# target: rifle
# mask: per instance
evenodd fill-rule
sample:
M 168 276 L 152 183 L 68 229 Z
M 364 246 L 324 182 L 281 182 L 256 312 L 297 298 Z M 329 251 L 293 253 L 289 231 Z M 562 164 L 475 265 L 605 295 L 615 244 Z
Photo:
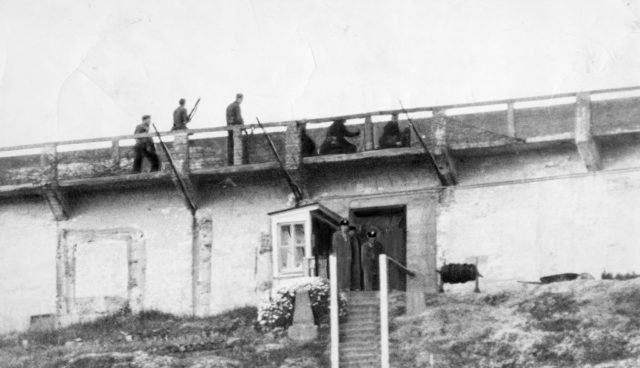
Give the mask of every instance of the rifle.
M 188 116 L 188 121 L 190 121 L 195 112 L 196 111 L 200 101 L 200 98 L 198 98 L 191 111 Z
M 417 129 L 413 123 L 412 119 L 400 100 L 398 100 L 402 110 L 405 115 L 407 116 L 408 122 L 418 139 L 428 156 L 431 164 L 435 170 L 438 177 L 442 182 L 443 176 L 440 171 L 435 158 L 432 152 L 428 148 L 422 137 Z
M 285 167 L 277 152 L 277 151 L 273 142 L 267 133 L 265 128 L 257 117 L 256 118 L 258 124 L 262 129 L 272 151 L 275 157 L 279 164 L 281 170 L 284 175 L 287 182 L 294 196 L 297 204 L 303 199 L 303 195 L 299 187 L 295 183 Z
M 192 215 L 195 215 L 197 208 L 193 200 L 189 194 L 187 190 L 186 185 L 183 181 L 181 177 L 169 152 L 161 137 L 159 132 L 154 124 L 152 123 L 153 128 L 164 152 L 167 157 L 173 172 L 177 179 L 179 187 L 186 199 L 190 208 Z

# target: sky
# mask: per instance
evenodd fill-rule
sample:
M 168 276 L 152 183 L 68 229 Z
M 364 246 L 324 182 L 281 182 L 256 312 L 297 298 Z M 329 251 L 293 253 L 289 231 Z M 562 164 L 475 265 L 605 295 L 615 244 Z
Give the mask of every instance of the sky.
M 145 113 L 164 131 L 172 126 L 171 115 L 180 98 L 186 98 L 188 109 L 199 96 L 202 100 L 190 128 L 202 128 L 225 125 L 225 109 L 238 91 L 244 93 L 243 114 L 246 122 L 254 122 L 257 115 L 264 122 L 320 117 L 397 108 L 399 98 L 407 108 L 640 85 L 640 0 L 304 0 L 186 0 L 182 1 L 130 0 L 0 0 L 0 146 L 130 134 Z

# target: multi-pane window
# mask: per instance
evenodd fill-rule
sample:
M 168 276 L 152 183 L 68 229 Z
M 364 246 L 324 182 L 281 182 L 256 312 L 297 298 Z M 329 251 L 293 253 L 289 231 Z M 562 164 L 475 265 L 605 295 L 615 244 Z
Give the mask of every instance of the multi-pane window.
M 303 271 L 305 252 L 305 236 L 304 223 L 288 223 L 286 224 L 279 224 L 279 245 L 279 271 L 282 273 Z

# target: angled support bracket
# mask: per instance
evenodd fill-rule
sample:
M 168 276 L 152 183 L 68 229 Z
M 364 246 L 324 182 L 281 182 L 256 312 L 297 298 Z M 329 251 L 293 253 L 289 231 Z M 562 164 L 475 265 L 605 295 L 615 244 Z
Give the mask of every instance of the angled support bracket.
M 432 146 L 432 155 L 434 159 L 439 176 L 442 185 L 449 186 L 457 185 L 457 173 L 455 165 L 455 161 L 451 155 L 448 148 L 446 136 L 447 128 L 447 119 L 443 110 L 436 110 L 434 113 L 433 122 L 431 126 L 430 139 Z
M 57 170 L 57 147 L 53 144 L 44 147 L 41 157 L 41 173 L 40 178 L 42 185 L 42 195 L 48 204 L 56 221 L 64 221 L 68 219 L 70 215 L 70 209 L 67 198 L 66 193 L 59 188 L 57 180 L 58 175 Z
M 172 158 L 176 171 L 172 176 L 172 180 L 183 198 L 185 204 L 194 214 L 197 209 L 198 197 L 196 187 L 190 176 L 190 166 L 188 133 L 177 133 L 174 137 Z
M 285 134 L 285 149 L 284 166 L 293 182 L 300 190 L 304 198 L 309 198 L 306 186 L 305 175 L 303 163 L 302 148 L 302 138 L 305 133 L 306 127 L 306 123 L 302 122 L 297 122 L 294 124 L 288 124 Z

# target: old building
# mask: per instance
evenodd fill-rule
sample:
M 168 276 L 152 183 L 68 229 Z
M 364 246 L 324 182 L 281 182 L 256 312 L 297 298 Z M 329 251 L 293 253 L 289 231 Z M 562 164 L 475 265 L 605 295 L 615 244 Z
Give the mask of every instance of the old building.
M 236 126 L 234 165 L 227 166 L 226 127 L 163 134 L 179 174 L 176 178 L 163 154 L 163 171 L 131 175 L 133 138 L 128 136 L 3 148 L 0 164 L 0 331 L 27 329 L 31 320 L 53 317 L 62 324 L 117 310 L 127 302 L 134 311 L 150 307 L 173 313 L 207 314 L 257 302 L 272 290 L 295 279 L 324 272 L 331 233 L 340 217 L 347 217 L 362 230 L 377 228 L 389 254 L 418 274 L 412 278 L 391 270 L 391 286 L 407 292 L 409 313 L 425 309 L 424 294 L 437 291 L 437 268 L 441 263 L 479 261 L 484 290 L 493 290 L 524 280 L 561 272 L 587 272 L 598 277 L 602 271 L 635 272 L 639 263 L 640 216 L 634 214 L 640 206 L 640 87 L 464 105 L 409 109 L 416 127 L 431 152 L 427 154 L 414 131 L 410 146 L 385 149 L 376 148 L 385 122 L 397 118 L 402 129 L 408 125 L 404 111 L 385 111 L 344 116 L 350 129 L 359 128 L 358 153 L 301 157 L 304 130 L 319 148 L 331 118 L 266 124 L 284 165 L 305 198 L 296 206 L 278 164 L 263 135 L 257 131 L 242 134 Z

